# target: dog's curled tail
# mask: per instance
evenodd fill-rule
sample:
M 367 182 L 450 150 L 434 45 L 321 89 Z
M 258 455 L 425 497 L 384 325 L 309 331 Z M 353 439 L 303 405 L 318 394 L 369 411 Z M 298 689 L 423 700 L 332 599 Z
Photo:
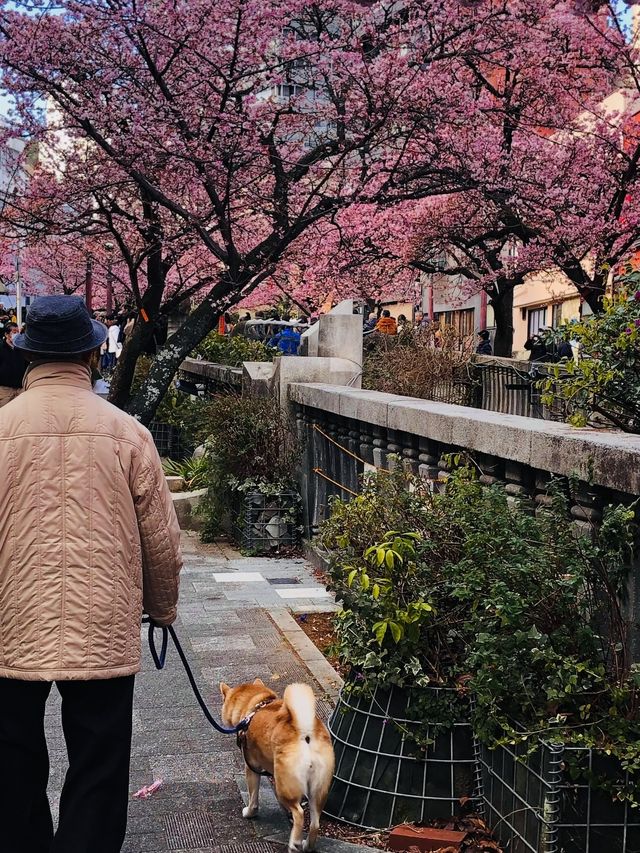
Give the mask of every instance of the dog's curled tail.
M 312 689 L 307 684 L 296 683 L 288 686 L 284 691 L 283 702 L 292 717 L 293 724 L 299 734 L 309 742 L 314 731 L 316 715 L 316 700 Z

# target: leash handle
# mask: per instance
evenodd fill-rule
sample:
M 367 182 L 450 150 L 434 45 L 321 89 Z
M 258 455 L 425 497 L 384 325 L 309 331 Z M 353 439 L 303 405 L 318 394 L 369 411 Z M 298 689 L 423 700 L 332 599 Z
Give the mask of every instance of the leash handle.
M 148 640 L 151 655 L 157 670 L 162 670 L 165 666 L 169 635 L 168 628 L 164 626 L 158 626 L 152 621 L 150 617 L 144 617 L 143 622 L 148 621 L 149 625 L 148 632 Z M 162 635 L 162 641 L 160 653 L 158 655 L 155 639 L 155 628 L 160 628 Z
M 165 667 L 168 644 L 168 640 L 170 636 L 181 660 L 195 697 L 206 718 L 213 728 L 222 734 L 236 734 L 247 730 L 250 721 L 250 717 L 242 719 L 235 727 L 227 728 L 220 725 L 210 712 L 202 696 L 181 644 L 173 626 L 159 626 L 148 616 L 144 616 L 142 621 L 149 624 L 148 638 L 151 655 L 157 669 L 161 670 Z M 155 638 L 155 631 L 158 627 L 162 633 L 162 640 L 160 653 L 158 653 Z

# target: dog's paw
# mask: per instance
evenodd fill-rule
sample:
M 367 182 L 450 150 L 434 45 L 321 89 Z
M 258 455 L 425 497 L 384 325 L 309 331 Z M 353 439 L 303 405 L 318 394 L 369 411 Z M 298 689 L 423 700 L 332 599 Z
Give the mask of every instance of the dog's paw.
M 302 853 L 312 853 L 312 851 L 316 848 L 312 848 L 309 843 L 308 839 L 305 839 L 302 843 L 302 848 L 301 846 Z
M 243 808 L 242 813 L 243 818 L 250 819 L 256 816 L 259 810 L 248 806 Z

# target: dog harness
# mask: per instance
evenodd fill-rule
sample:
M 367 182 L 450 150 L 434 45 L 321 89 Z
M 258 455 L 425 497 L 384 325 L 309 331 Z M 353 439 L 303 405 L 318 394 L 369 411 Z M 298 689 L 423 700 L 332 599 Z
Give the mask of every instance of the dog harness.
M 241 752 L 246 765 L 255 775 L 270 777 L 273 775 L 269 771 L 255 769 L 249 762 L 246 755 L 246 738 L 249 726 L 255 714 L 260 710 L 275 701 L 277 697 L 269 697 L 258 703 L 254 708 L 241 722 L 241 728 L 237 728 L 236 741 Z

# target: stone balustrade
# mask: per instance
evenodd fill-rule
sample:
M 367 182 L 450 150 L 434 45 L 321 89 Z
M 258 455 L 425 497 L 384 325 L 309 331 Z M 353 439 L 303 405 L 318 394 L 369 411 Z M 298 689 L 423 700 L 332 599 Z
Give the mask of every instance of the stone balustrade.
M 533 512 L 549 503 L 548 486 L 552 477 L 562 477 L 576 526 L 586 531 L 601 519 L 604 506 L 614 503 L 631 504 L 640 493 L 640 436 L 607 429 L 576 429 L 566 424 L 347 387 L 318 384 L 294 384 L 289 387 L 289 400 L 295 411 L 298 432 L 304 445 L 301 481 L 307 531 L 311 536 L 327 514 L 331 496 L 347 498 L 358 492 L 362 472 L 378 468 L 389 469 L 394 462 L 388 457 L 399 457 L 404 467 L 436 484 L 451 470 L 451 455 L 468 454 L 480 471 L 482 483 L 502 485 L 511 499 Z M 639 575 L 635 569 L 629 588 L 629 612 L 635 614 L 635 578 Z M 640 634 L 635 644 L 640 654 Z

